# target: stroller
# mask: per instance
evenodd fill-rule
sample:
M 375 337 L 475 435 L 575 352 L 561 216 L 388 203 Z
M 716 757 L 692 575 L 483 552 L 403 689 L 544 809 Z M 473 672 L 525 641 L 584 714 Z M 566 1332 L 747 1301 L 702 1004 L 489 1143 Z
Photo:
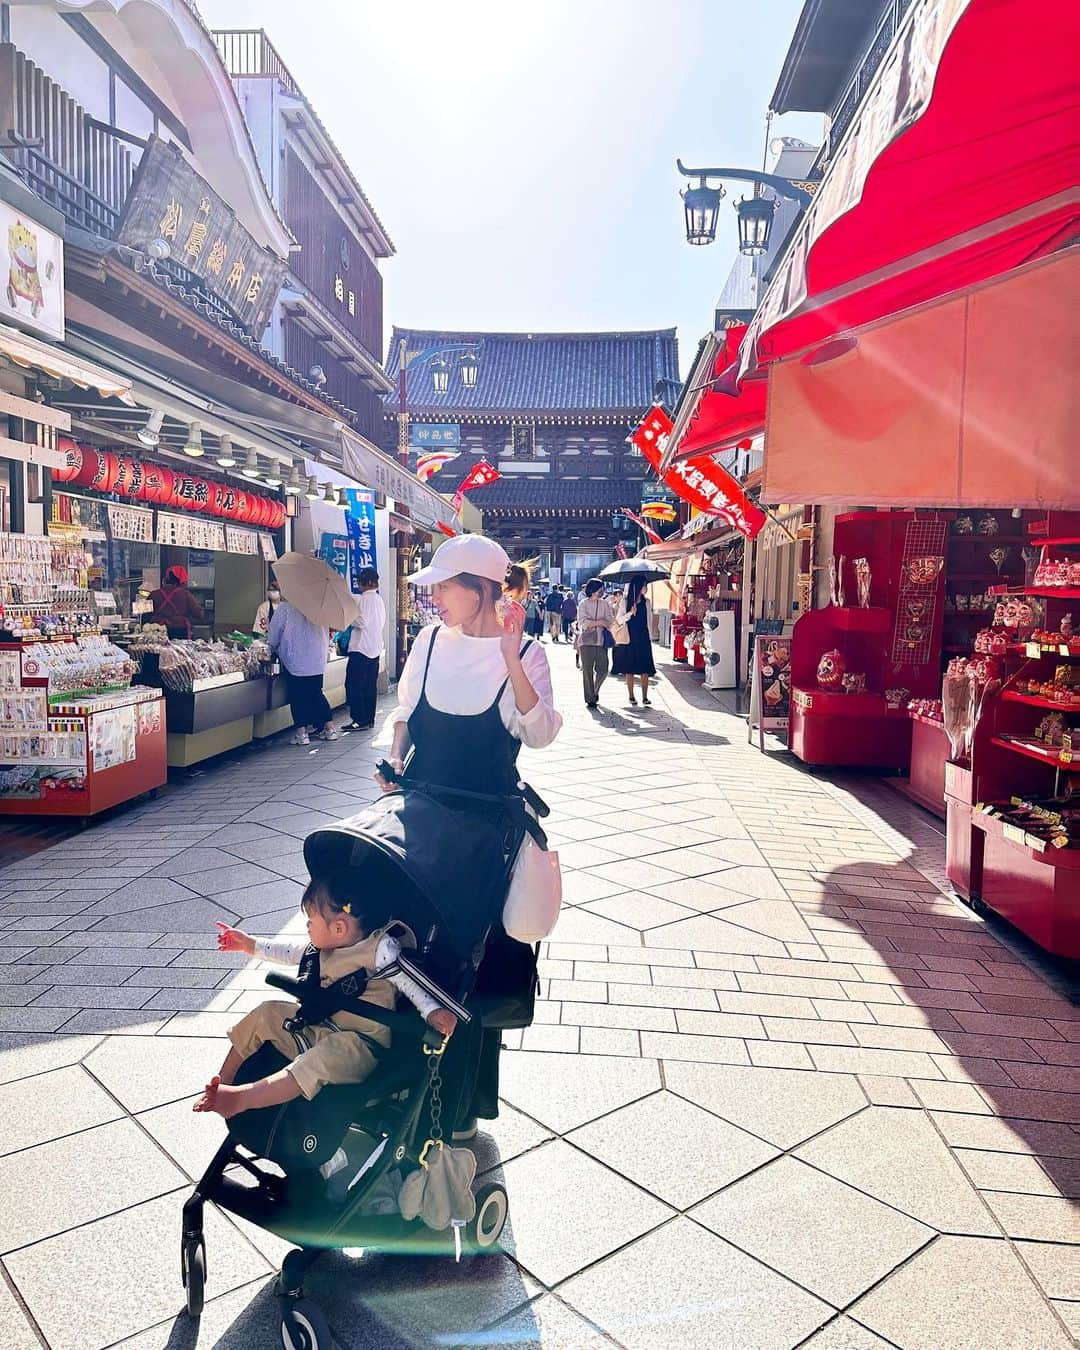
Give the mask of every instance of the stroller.
M 458 1019 L 458 1028 L 447 1043 L 414 1012 L 391 1011 L 364 1001 L 362 974 L 321 990 L 271 971 L 266 982 L 298 999 L 300 1018 L 315 1022 L 344 1010 L 390 1027 L 394 1040 L 369 1077 L 360 1084 L 326 1085 L 315 1098 L 243 1113 L 228 1120 L 228 1135 L 183 1207 L 181 1272 L 189 1315 L 201 1315 L 207 1269 L 202 1213 L 208 1200 L 298 1245 L 283 1260 L 275 1289 L 281 1301 L 281 1336 L 285 1350 L 318 1350 L 331 1344 L 329 1329 L 318 1305 L 304 1296 L 304 1275 L 323 1250 L 349 1248 L 431 1254 L 454 1251 L 455 1238 L 402 1217 L 395 1198 L 405 1177 L 422 1164 L 427 1143 L 450 1133 L 471 1105 L 484 1031 L 527 1025 L 532 1021 L 538 950 L 508 938 L 499 921 L 514 859 L 526 830 L 543 840 L 536 818 L 549 810 L 526 785 L 517 797 L 487 797 L 398 780 L 403 788 L 333 827 L 314 832 L 305 843 L 305 861 L 313 879 L 342 868 L 355 869 L 364 893 L 387 896 L 385 907 L 414 930 L 419 947 L 409 968 Z M 464 1249 L 474 1256 L 494 1250 L 506 1222 L 508 1202 L 503 1186 L 489 1183 L 475 1191 L 476 1213 L 464 1230 Z M 236 1082 L 249 1082 L 285 1067 L 287 1060 L 268 1043 L 242 1063 Z M 455 799 L 474 798 L 464 811 Z

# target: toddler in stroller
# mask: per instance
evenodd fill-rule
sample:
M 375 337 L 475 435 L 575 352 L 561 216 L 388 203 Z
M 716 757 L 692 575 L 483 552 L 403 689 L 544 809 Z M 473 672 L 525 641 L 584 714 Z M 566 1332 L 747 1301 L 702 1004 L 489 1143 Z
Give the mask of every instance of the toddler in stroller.
M 476 1255 L 495 1248 L 507 1216 L 507 1192 L 496 1182 L 472 1190 L 472 1154 L 443 1146 L 473 1100 L 484 1037 L 501 1027 L 528 1025 L 536 986 L 534 949 L 509 940 L 498 923 L 519 838 L 518 825 L 495 824 L 413 788 L 380 799 L 359 815 L 308 837 L 304 857 L 313 880 L 305 901 L 313 945 L 302 957 L 299 981 L 271 971 L 266 981 L 300 1003 L 263 1005 L 234 1028 L 232 1050 L 199 1106 L 225 1115 L 229 1133 L 184 1206 L 181 1267 L 189 1314 L 201 1313 L 206 1270 L 203 1210 L 208 1200 L 298 1245 L 285 1256 L 277 1286 L 282 1302 L 281 1334 L 286 1350 L 316 1350 L 331 1343 L 319 1306 L 303 1295 L 307 1268 L 326 1249 L 357 1248 L 407 1254 L 453 1252 L 458 1240 Z M 455 1177 L 454 1210 L 444 1225 L 409 1216 L 402 1192 L 437 1174 Z M 225 927 L 221 945 L 274 959 L 295 954 Z M 420 1010 L 395 1007 L 399 991 Z M 496 950 L 498 979 L 484 975 Z M 336 965 L 350 951 L 349 970 Z
M 405 994 L 430 1025 L 448 1039 L 458 1020 L 411 975 L 401 947 L 416 948 L 415 937 L 406 925 L 392 918 L 375 927 L 361 915 L 361 909 L 379 902 L 374 897 L 357 895 L 357 876 L 344 870 L 310 883 L 300 903 L 307 919 L 309 944 L 259 940 L 219 922 L 219 948 L 299 967 L 298 981 L 306 991 L 301 1010 L 294 1002 L 266 1001 L 245 1016 L 228 1034 L 232 1045 L 221 1068 L 192 1109 L 197 1112 L 213 1111 L 227 1118 L 243 1111 L 280 1105 L 302 1095 L 310 1101 L 326 1083 L 360 1083 L 374 1071 L 378 1052 L 389 1047 L 390 1033 L 387 1027 L 343 1010 L 319 1018 L 318 1003 L 331 1001 L 324 993 L 340 983 L 346 994 L 363 990 L 365 1001 L 393 1010 L 397 991 Z M 242 1064 L 264 1044 L 271 1044 L 290 1060 L 288 1067 L 253 1082 L 234 1084 Z

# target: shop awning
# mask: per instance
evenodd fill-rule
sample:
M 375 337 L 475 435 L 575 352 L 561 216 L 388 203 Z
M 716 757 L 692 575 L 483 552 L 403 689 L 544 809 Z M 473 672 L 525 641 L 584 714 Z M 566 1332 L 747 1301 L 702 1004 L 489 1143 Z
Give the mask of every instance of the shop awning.
M 774 278 L 742 344 L 740 371 L 742 375 L 843 332 L 1009 271 L 1062 245 L 1080 221 L 1080 196 L 1076 189 L 1076 54 L 1080 47 L 1080 7 L 1072 0 L 915 0 L 874 80 Z
M 698 515 L 679 531 L 657 544 L 651 544 L 640 550 L 638 555 L 659 562 L 670 562 L 702 550 L 716 548 L 723 545 L 744 542 L 744 536 L 722 521 L 703 515 Z
M 810 353 L 771 366 L 762 499 L 769 502 L 863 503 L 869 505 L 1075 509 L 1080 507 L 1080 472 L 1074 438 L 1080 410 L 1075 373 L 1077 316 L 1080 312 L 1080 245 L 858 332 L 837 359 L 820 362 Z
M 672 464 L 712 452 L 720 452 L 760 432 L 765 424 L 766 383 L 764 379 L 748 379 L 739 384 L 738 365 L 740 345 L 747 330 L 746 326 L 737 325 L 710 335 L 704 342 L 687 383 L 688 388 L 678 410 L 673 430 L 664 449 L 660 472 L 665 473 Z
M 128 405 L 134 405 L 130 380 L 115 374 L 85 360 L 76 354 L 30 337 L 20 331 L 0 324 L 0 353 L 24 369 L 37 369 L 55 379 L 68 381 L 80 389 L 92 390 L 104 398 L 115 398 Z

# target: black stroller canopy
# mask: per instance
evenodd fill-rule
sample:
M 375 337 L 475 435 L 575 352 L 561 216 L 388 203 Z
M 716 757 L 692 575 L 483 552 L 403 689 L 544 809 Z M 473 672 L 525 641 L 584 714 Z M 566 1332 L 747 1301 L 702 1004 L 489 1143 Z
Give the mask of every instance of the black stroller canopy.
M 390 875 L 399 874 L 401 885 L 394 893 L 378 899 L 387 913 L 411 926 L 419 939 L 432 924 L 438 925 L 442 936 L 463 959 L 470 960 L 492 924 L 499 919 L 505 895 L 505 870 L 501 832 L 476 813 L 463 813 L 420 791 L 388 794 L 358 814 L 308 836 L 304 848 L 305 862 L 314 880 L 340 869 L 356 869 L 358 886 L 363 887 L 364 868 L 375 859 L 392 864 Z M 380 866 L 374 874 L 386 877 L 388 869 Z

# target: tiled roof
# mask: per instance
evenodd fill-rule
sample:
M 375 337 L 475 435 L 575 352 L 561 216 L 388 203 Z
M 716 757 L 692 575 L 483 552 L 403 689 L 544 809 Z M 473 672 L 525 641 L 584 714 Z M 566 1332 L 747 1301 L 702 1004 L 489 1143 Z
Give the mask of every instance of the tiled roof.
M 466 389 L 453 371 L 446 394 L 434 393 L 430 360 L 409 369 L 409 407 L 412 417 L 427 413 L 593 411 L 643 411 L 651 405 L 658 380 L 678 380 L 677 342 L 675 328 L 637 332 L 565 333 L 506 333 L 415 330 L 395 327 L 388 350 L 387 373 L 397 379 L 399 340 L 406 338 L 409 353 L 468 343 L 480 344 L 477 380 L 474 388 Z
M 527 477 L 508 475 L 470 495 L 470 499 L 482 511 L 497 507 L 527 509 L 552 507 L 613 509 L 622 506 L 633 506 L 640 500 L 641 484 L 640 480 L 578 479 Z

